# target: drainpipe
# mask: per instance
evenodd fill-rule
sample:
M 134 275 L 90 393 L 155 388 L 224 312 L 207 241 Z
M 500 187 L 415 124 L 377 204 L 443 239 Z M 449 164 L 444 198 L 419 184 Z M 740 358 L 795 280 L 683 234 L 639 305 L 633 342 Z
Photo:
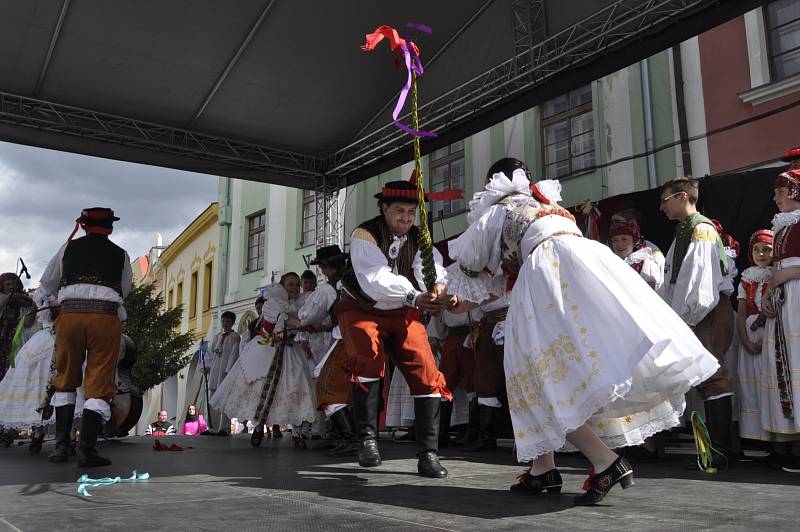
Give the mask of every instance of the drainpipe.
M 231 207 L 231 178 L 225 177 L 225 191 L 223 201 L 220 206 L 219 213 L 220 239 L 220 253 L 218 270 L 219 274 L 217 302 L 217 319 L 219 319 L 226 289 L 229 277 L 229 249 L 231 218 L 232 218 Z
M 651 94 L 648 59 L 640 60 L 640 71 L 642 88 L 644 121 L 645 133 L 645 147 L 648 154 L 646 157 L 647 163 L 648 185 L 651 190 L 658 186 L 655 156 L 652 152 L 654 148 L 654 142 L 653 123 Z
M 682 61 L 681 50 L 679 45 L 672 46 L 673 66 L 673 73 L 675 89 L 677 118 L 678 122 L 680 144 L 684 176 L 692 176 L 691 154 L 688 139 L 689 137 L 685 102 L 684 85 L 684 80 L 682 72 Z

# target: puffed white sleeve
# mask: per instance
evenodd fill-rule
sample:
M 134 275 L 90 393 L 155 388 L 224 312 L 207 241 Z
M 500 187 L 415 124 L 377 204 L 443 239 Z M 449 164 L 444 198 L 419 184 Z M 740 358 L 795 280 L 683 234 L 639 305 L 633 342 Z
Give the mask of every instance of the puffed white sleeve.
M 284 329 L 284 323 L 289 314 L 286 311 L 286 300 L 278 297 L 270 297 L 264 304 L 262 311 L 262 315 L 265 320 L 275 326 L 275 330 L 276 332 Z
M 388 261 L 369 232 L 358 227 L 351 236 L 350 249 L 350 256 L 355 274 L 361 288 L 367 296 L 378 302 L 393 303 L 401 303 L 414 308 L 417 296 L 422 292 L 414 288 L 410 280 L 403 276 L 395 274 L 389 266 Z
M 664 280 L 664 273 L 663 268 L 653 256 L 649 256 L 644 259 L 640 275 L 647 283 L 657 291 L 659 290 Z
M 719 303 L 720 289 L 723 280 L 723 276 L 720 264 L 720 257 L 716 242 L 717 234 L 714 228 L 707 224 L 699 224 L 695 229 L 685 257 L 676 280 L 671 304 L 676 313 L 690 326 L 696 326 Z
M 500 243 L 503 224 L 505 217 L 505 207 L 496 205 L 487 210 L 457 238 L 449 243 L 449 255 L 456 262 L 448 268 L 448 292 L 468 301 L 480 303 L 496 294 L 497 276 L 488 275 L 485 269 L 497 274 L 500 266 Z
M 305 302 L 298 311 L 298 317 L 302 326 L 317 325 L 323 322 L 328 316 L 328 310 L 335 300 L 336 293 L 332 286 L 326 284 L 319 287 L 309 295 Z
M 57 297 L 61 281 L 62 271 L 63 257 L 67 244 L 66 242 L 50 261 L 42 275 L 40 282 L 40 287 L 44 293 L 44 297 L 53 299 Z
M 446 283 L 447 273 L 446 269 L 443 266 L 443 258 L 438 249 L 434 247 L 433 252 L 434 263 L 436 272 L 436 283 Z M 424 275 L 422 268 L 422 262 L 421 253 L 418 251 L 414 258 L 412 266 L 416 280 L 421 288 L 425 288 Z

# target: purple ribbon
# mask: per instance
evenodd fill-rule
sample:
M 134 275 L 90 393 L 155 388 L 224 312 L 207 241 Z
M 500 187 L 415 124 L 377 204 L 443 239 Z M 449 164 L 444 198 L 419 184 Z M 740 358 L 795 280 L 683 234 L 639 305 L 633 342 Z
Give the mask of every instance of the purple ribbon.
M 422 64 L 409 39 L 405 39 L 408 44 L 399 46 L 403 53 L 405 64 L 408 74 L 407 80 L 401 92 L 392 114 L 395 125 L 399 128 L 413 136 L 422 137 L 438 137 L 437 133 L 432 131 L 428 132 L 414 129 L 404 124 L 399 120 L 399 116 L 404 106 L 407 97 L 412 85 L 412 73 L 418 77 L 423 75 L 424 71 Z M 431 28 L 426 25 L 415 23 L 408 23 L 407 27 L 414 28 L 427 33 L 431 33 Z

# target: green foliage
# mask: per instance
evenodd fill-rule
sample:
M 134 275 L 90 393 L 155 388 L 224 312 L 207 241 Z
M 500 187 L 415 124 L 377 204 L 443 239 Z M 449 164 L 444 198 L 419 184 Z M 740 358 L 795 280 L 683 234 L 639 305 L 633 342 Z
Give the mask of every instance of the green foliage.
M 154 285 L 149 284 L 134 287 L 125 299 L 125 307 L 129 316 L 123 324 L 123 332 L 132 338 L 137 345 L 138 357 L 132 372 L 135 383 L 142 392 L 163 382 L 190 362 L 193 354 L 187 352 L 194 342 L 193 334 L 189 333 L 181 334 L 177 332 L 181 323 L 182 309 L 178 307 L 164 311 L 164 301 L 160 294 L 154 294 Z

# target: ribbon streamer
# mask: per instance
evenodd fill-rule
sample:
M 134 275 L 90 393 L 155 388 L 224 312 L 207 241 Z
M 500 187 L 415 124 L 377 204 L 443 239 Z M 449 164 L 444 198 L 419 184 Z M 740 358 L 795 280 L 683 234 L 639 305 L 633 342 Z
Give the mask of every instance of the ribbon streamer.
M 388 39 L 392 51 L 401 50 L 406 70 L 409 74 L 392 113 L 394 124 L 399 128 L 416 137 L 436 137 L 437 133 L 432 131 L 426 132 L 403 124 L 398 118 L 403 108 L 415 78 L 420 76 L 425 72 L 419 57 L 419 50 L 416 44 L 401 37 L 397 30 L 384 24 L 371 33 L 366 35 L 366 43 L 360 47 L 364 51 L 372 51 L 383 39 Z M 408 26 L 430 33 L 430 27 L 416 23 L 409 23 Z
M 135 482 L 149 479 L 149 473 L 138 474 L 137 470 L 133 470 L 131 477 L 127 478 L 115 477 L 106 477 L 99 479 L 94 479 L 90 478 L 85 474 L 78 479 L 79 486 L 77 492 L 79 496 L 90 497 L 93 496 L 88 492 L 87 488 L 93 488 L 106 485 L 110 485 L 125 482 Z
M 697 463 L 700 470 L 707 473 L 715 473 L 719 470 L 712 466 L 714 453 L 725 458 L 725 455 L 721 453 L 714 447 L 706 426 L 697 412 L 693 411 L 691 415 L 691 421 L 697 456 Z M 726 466 L 723 470 L 728 468 Z

